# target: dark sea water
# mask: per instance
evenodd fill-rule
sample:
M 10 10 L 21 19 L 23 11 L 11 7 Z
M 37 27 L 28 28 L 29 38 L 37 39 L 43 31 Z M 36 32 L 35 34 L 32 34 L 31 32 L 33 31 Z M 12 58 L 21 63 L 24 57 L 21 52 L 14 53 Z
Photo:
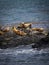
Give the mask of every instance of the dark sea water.
M 33 49 L 32 49 L 30 45 L 26 46 L 20 46 L 16 48 L 8 49 L 0 49 L 0 65 L 49 65 L 49 48 L 39 50 Z
M 9 23 L 10 25 L 10 23 L 25 22 L 35 22 L 33 21 L 38 22 L 40 21 L 41 22 L 48 22 L 47 24 L 48 24 L 47 26 L 48 28 L 49 26 L 49 0 L 0 0 L 0 24 L 5 24 Z M 18 46 L 20 47 L 9 49 L 11 48 L 7 49 L 0 49 L 0 65 L 49 65 L 49 48 L 38 50 L 36 50 L 32 49 L 30 45 L 26 46 Z M 43 26 L 46 27 L 45 25 L 46 25 L 45 23 L 44 25 L 40 25 L 39 26 Z M 34 26 L 38 26 L 39 25 L 37 25 Z
M 44 21 L 49 21 L 49 0 L 0 0 L 0 23 L 3 23 L 1 24 L 6 23 L 12 23 L 17 22 L 15 23 L 20 22 L 26 22 L 30 21 L 34 22 L 35 20 L 35 22 Z

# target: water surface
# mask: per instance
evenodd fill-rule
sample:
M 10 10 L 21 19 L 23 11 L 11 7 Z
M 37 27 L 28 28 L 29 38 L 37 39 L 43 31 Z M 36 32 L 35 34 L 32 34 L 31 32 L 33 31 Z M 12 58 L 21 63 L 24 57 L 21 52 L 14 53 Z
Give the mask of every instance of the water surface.
M 42 21 L 40 22 L 46 21 L 47 22 L 48 21 L 49 23 L 49 0 L 0 0 L 0 23 L 4 24 L 3 23 L 5 24 L 8 23 L 23 22 L 27 22 L 30 21 L 35 22 L 33 21 L 37 22 Z

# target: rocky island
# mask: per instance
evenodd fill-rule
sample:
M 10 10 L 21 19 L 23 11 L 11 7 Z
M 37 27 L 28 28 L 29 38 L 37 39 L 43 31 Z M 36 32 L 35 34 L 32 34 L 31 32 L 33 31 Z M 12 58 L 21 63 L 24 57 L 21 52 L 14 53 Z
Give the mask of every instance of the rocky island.
M 17 25 L 4 26 L 0 26 L 0 48 L 4 49 L 5 48 L 17 47 L 19 45 L 27 45 L 32 44 L 32 48 L 39 48 L 44 46 L 45 48 L 47 44 L 48 47 L 49 43 L 49 32 L 47 31 L 43 28 L 38 28 L 34 27 L 36 28 L 32 27 L 32 23 L 25 23 L 23 22 Z

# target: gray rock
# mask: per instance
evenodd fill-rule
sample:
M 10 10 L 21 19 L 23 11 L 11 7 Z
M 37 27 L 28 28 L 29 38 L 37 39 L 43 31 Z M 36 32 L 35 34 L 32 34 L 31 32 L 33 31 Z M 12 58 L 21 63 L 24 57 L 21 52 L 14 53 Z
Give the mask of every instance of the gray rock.
M 49 47 L 49 32 L 48 35 L 46 37 L 42 38 L 36 43 L 35 42 L 33 46 L 32 44 L 32 48 L 44 48 Z

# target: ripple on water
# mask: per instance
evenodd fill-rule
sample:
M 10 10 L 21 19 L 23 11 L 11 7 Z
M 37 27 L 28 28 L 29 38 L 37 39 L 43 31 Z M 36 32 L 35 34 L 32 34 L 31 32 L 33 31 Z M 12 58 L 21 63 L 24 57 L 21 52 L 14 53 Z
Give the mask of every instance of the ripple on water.
M 42 65 L 40 64 L 44 65 L 42 64 L 47 65 L 48 65 L 49 61 L 49 48 L 45 49 L 38 50 L 36 49 L 29 48 L 27 49 L 23 46 L 22 45 L 20 49 L 18 48 L 14 48 L 8 49 L 10 48 L 6 49 L 0 49 L 0 65 L 5 65 L 3 64 L 8 65 L 16 65 L 14 64 L 19 65 L 31 65 L 29 64 L 33 65 L 31 64 L 36 65 Z M 19 47 L 20 47 L 20 46 L 19 45 Z M 28 47 L 28 46 L 27 45 L 27 47 Z M 23 47 L 24 47 L 24 48 L 23 49 Z

